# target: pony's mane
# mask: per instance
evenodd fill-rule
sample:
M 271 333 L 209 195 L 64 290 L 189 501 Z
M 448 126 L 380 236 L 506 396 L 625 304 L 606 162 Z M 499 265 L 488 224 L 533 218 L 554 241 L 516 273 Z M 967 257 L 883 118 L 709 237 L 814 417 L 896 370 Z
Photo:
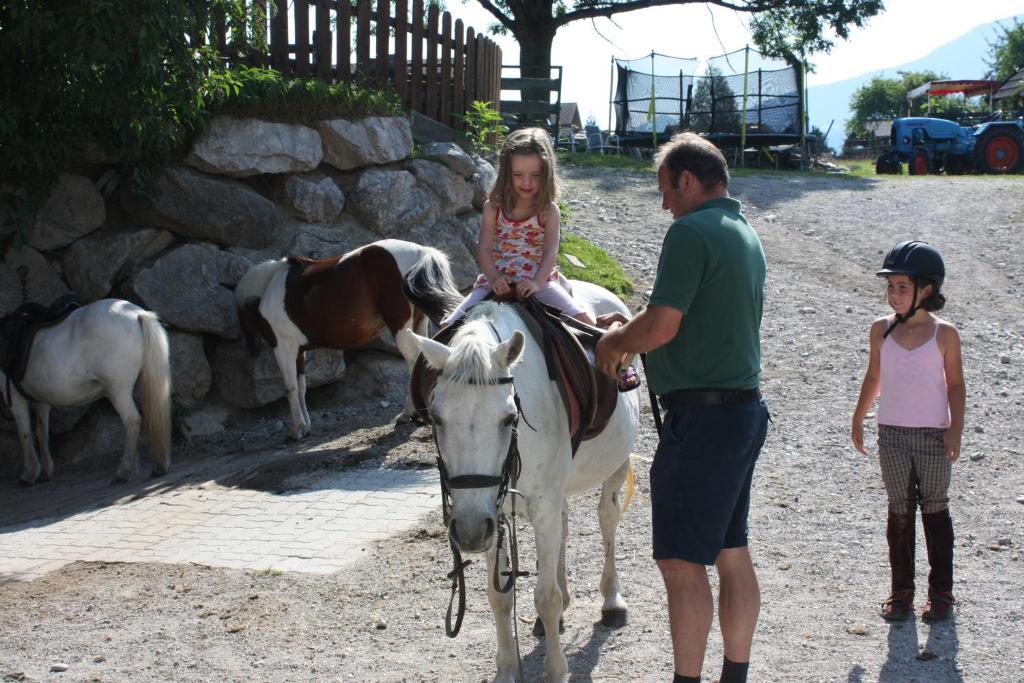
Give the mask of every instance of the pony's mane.
M 496 369 L 493 364 L 492 351 L 499 342 L 492 328 L 492 324 L 497 318 L 499 306 L 492 302 L 484 302 L 474 307 L 467 317 L 466 321 L 456 334 L 450 343 L 451 353 L 443 371 L 444 376 L 454 382 L 484 383 L 493 378 Z
M 235 301 L 242 306 L 248 299 L 261 297 L 268 283 L 275 273 L 282 268 L 287 267 L 287 259 L 270 260 L 251 266 L 238 283 L 235 289 Z

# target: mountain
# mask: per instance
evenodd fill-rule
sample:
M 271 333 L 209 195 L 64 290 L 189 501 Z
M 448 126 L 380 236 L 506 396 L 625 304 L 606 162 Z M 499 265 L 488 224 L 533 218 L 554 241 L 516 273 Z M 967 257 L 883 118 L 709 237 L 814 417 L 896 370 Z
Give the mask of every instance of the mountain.
M 995 38 L 999 23 L 1010 26 L 1015 18 L 1024 20 L 1024 14 L 978 26 L 962 36 L 936 49 L 927 55 L 917 60 L 882 70 L 872 71 L 850 79 L 825 85 L 808 87 L 808 96 L 810 125 L 825 131 L 834 120 L 827 139 L 828 145 L 834 149 L 840 148 L 845 137 L 845 122 L 853 116 L 849 106 L 855 90 L 867 84 L 874 76 L 895 77 L 898 71 L 919 71 L 930 70 L 940 74 L 945 74 L 950 78 L 982 78 L 986 70 L 985 60 L 989 55 L 989 43 Z

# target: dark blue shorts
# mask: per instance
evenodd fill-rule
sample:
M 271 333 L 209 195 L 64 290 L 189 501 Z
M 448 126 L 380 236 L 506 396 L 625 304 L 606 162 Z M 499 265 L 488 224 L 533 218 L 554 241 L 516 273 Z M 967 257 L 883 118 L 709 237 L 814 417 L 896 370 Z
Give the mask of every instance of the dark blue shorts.
M 747 543 L 747 519 L 754 466 L 766 437 L 769 415 L 767 405 L 763 399 L 742 404 L 705 406 L 676 406 L 667 413 L 656 453 L 650 470 L 654 559 L 678 559 L 705 565 L 713 565 L 722 549 L 745 547 Z

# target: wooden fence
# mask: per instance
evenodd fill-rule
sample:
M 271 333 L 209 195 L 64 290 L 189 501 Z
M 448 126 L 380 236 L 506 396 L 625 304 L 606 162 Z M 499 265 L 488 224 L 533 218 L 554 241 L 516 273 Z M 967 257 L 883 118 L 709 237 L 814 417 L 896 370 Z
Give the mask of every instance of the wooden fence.
M 283 73 L 331 82 L 354 82 L 398 95 L 404 107 L 456 129 L 462 127 L 460 119 L 452 115 L 466 112 L 474 100 L 487 101 L 499 106 L 501 63 L 501 52 L 497 44 L 433 4 L 424 11 L 424 0 L 412 0 L 411 15 L 408 0 L 377 0 L 374 8 L 372 0 L 256 0 L 266 4 L 267 20 L 250 21 L 250 26 L 232 27 L 225 21 L 215 22 L 210 39 L 226 56 L 239 53 L 231 48 L 228 37 L 243 34 L 257 47 L 246 52 L 245 60 L 249 65 L 271 67 Z

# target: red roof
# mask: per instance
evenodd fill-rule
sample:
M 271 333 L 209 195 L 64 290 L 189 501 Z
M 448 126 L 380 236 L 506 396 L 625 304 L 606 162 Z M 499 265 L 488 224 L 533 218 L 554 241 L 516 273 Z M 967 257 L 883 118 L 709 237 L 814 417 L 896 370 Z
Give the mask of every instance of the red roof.
M 908 102 L 926 95 L 935 96 L 961 93 L 968 97 L 980 95 L 987 95 L 998 89 L 1000 82 L 991 80 L 939 80 L 926 83 L 910 91 L 907 96 Z

